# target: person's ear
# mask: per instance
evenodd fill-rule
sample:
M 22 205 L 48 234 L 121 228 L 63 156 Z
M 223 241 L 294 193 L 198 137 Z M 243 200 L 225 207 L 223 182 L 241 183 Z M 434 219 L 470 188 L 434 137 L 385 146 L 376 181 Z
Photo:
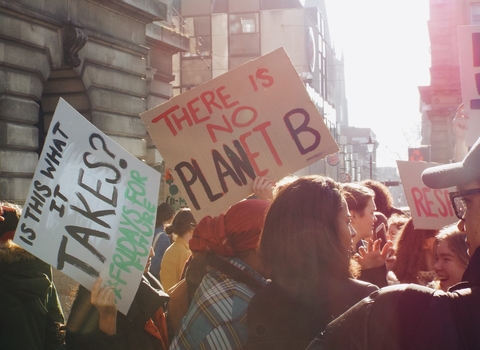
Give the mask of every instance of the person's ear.
M 352 222 L 353 224 L 358 216 L 358 213 L 354 210 L 350 210 L 351 220 L 352 218 Z

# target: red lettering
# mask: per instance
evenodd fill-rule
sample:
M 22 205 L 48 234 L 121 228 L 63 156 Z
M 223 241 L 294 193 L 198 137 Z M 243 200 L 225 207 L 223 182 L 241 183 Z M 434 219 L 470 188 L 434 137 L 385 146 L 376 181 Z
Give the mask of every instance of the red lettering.
M 438 216 L 438 215 L 433 213 L 431 207 L 432 204 L 434 204 L 434 202 L 428 199 L 428 193 L 431 192 L 431 189 L 426 187 L 425 186 L 422 190 L 423 193 L 426 200 L 427 207 L 428 209 L 427 217 L 433 217 L 437 218 Z
M 255 92 L 259 91 L 258 90 L 258 87 L 255 81 L 254 76 L 250 75 L 249 74 L 249 78 L 251 83 L 253 87 Z
M 232 115 L 232 124 L 237 127 L 245 127 L 250 125 L 256 120 L 257 116 L 257 111 L 252 107 L 246 106 L 243 106 L 236 108 Z M 241 113 L 239 112 L 244 112 L 242 111 L 247 110 L 252 112 L 252 114 L 251 118 L 249 118 L 248 113 Z M 240 113 L 239 117 L 237 117 L 239 113 Z
M 200 120 L 196 113 L 200 111 L 200 109 L 193 106 L 194 103 L 198 101 L 199 101 L 199 97 L 195 97 L 195 98 L 187 103 L 187 107 L 196 125 L 197 124 L 198 124 L 211 118 L 209 117 L 211 116 L 206 116 L 201 119 Z
M 152 123 L 156 123 L 163 119 L 165 119 L 166 124 L 174 136 L 177 134 L 177 133 L 172 123 L 168 117 L 169 114 L 180 108 L 178 105 L 175 105 L 170 108 L 158 116 L 152 119 Z
M 211 105 L 212 106 L 213 105 L 217 108 L 221 110 L 222 108 L 222 106 L 215 102 L 215 94 L 211 91 L 204 91 L 200 96 L 201 99 L 210 114 L 213 112 Z
M 233 128 L 224 114 L 222 117 L 226 126 L 224 127 L 217 125 L 211 124 L 207 124 L 206 127 L 213 142 L 216 143 L 217 141 L 216 135 L 214 134 L 214 130 L 224 131 L 229 133 L 233 133 Z
M 240 103 L 237 101 L 235 101 L 229 104 L 227 100 L 227 99 L 231 98 L 231 95 L 227 94 L 228 95 L 223 95 L 221 91 L 227 87 L 223 86 L 222 86 L 215 90 L 222 103 L 225 108 L 228 109 L 235 106 L 236 105 Z
M 255 160 L 259 155 L 259 152 L 251 152 L 246 142 L 247 138 L 252 135 L 252 132 L 248 132 L 241 135 L 240 134 L 239 140 L 242 146 L 246 153 L 248 158 L 254 169 L 257 176 L 263 176 L 267 174 L 268 173 L 268 169 L 261 171 L 260 170 Z
M 253 131 L 260 131 L 260 132 L 268 146 L 272 155 L 274 158 L 278 166 L 282 166 L 282 162 L 270 138 L 266 130 L 267 127 L 271 125 L 271 121 L 267 121 L 253 128 Z
M 182 107 L 182 109 L 183 115 L 179 118 L 174 114 L 172 114 L 172 117 L 179 131 L 183 130 L 182 129 L 182 125 L 180 124 L 184 121 L 186 121 L 188 125 L 188 126 L 192 126 L 193 124 L 191 119 L 186 108 Z
M 272 76 L 265 74 L 268 73 L 268 69 L 264 68 L 259 68 L 256 72 L 256 77 L 259 79 L 264 80 L 264 82 L 262 82 L 262 86 L 265 87 L 269 87 L 274 84 L 274 80 Z
M 412 195 L 414 200 L 415 208 L 417 212 L 417 216 L 421 217 L 422 215 L 422 210 L 428 217 L 428 212 L 426 208 L 423 205 L 423 194 L 421 190 L 417 187 L 413 187 L 411 190 Z

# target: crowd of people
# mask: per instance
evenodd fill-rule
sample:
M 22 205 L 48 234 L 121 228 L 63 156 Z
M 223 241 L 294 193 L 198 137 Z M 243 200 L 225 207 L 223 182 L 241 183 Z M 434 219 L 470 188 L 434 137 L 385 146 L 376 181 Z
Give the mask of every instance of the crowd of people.
M 289 176 L 276 182 L 266 177 L 257 177 L 253 184 L 254 195 L 233 205 L 217 217 L 206 216 L 197 223 L 189 208 L 176 209 L 164 202 L 157 207 L 156 226 L 149 258 L 132 304 L 126 316 L 116 309 L 114 287 L 104 287 L 99 278 L 91 291 L 79 286 L 68 319 L 65 321 L 52 278 L 51 267 L 27 252 L 12 241 L 21 213 L 20 206 L 5 202 L 0 204 L 0 349 L 186 349 L 480 349 L 480 343 L 480 220 L 480 139 L 468 152 L 458 151 L 461 161 L 429 168 L 421 175 L 425 185 L 433 189 L 458 188 L 449 195 L 459 222 L 436 231 L 416 228 L 410 214 L 395 207 L 387 187 L 375 180 L 341 184 L 324 175 Z

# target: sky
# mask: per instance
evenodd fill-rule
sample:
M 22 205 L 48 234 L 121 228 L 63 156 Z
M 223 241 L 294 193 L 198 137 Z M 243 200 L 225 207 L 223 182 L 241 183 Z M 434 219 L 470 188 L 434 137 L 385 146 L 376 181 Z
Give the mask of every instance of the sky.
M 429 18 L 429 0 L 404 0 L 400 2 L 389 0 L 325 0 L 331 37 L 338 56 L 343 52 L 345 59 L 345 74 L 349 121 L 350 126 L 372 128 L 380 145 L 377 151 L 377 166 L 396 166 L 396 159 L 407 160 L 408 147 L 420 146 L 420 129 L 421 115 L 419 110 L 420 102 L 418 86 L 430 85 L 429 69 L 430 65 L 429 42 L 427 22 Z

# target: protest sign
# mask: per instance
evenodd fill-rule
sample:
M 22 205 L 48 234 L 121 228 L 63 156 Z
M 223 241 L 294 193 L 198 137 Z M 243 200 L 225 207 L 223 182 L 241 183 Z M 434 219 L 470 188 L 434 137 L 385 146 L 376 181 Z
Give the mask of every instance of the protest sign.
M 14 241 L 28 251 L 81 284 L 90 290 L 98 277 L 102 277 L 104 285 L 113 286 L 118 310 L 126 315 L 138 288 L 149 254 L 153 235 L 160 178 L 160 174 L 126 151 L 90 123 L 64 100 L 60 99 L 54 114 L 38 165 L 23 209 L 23 213 L 15 234 Z
M 469 118 L 467 122 L 467 129 L 465 135 L 466 145 L 471 147 L 480 136 L 480 25 L 470 25 L 468 26 L 460 26 L 457 28 L 458 34 L 459 57 L 461 80 L 462 99 L 464 104 L 464 109 Z
M 415 228 L 420 229 L 439 229 L 458 220 L 454 212 L 448 193 L 455 188 L 439 189 L 432 189 L 424 185 L 421 176 L 422 172 L 427 168 L 438 165 L 438 163 L 434 163 L 407 161 L 397 161 L 397 165 Z
M 254 177 L 266 175 L 277 180 L 325 157 L 338 151 L 338 147 L 325 124 L 322 116 L 315 107 L 284 49 L 280 48 L 255 60 L 251 61 L 176 97 L 140 115 L 152 139 L 173 175 L 175 181 L 197 220 L 206 215 L 217 215 L 250 194 Z
M 165 202 L 170 205 L 176 210 L 180 209 L 182 207 L 187 206 L 187 204 L 176 184 L 174 183 L 172 174 L 170 169 L 166 169 L 164 178 L 165 180 L 165 185 L 167 194 Z

